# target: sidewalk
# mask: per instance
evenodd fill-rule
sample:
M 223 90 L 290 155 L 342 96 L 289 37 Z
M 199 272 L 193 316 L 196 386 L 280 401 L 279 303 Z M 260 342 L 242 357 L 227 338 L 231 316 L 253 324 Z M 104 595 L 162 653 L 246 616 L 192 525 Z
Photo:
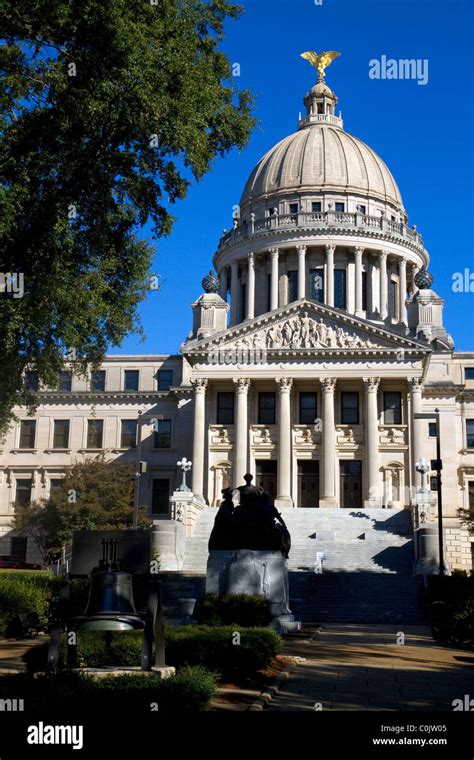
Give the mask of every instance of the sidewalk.
M 18 640 L 12 639 L 7 639 L 0 637 L 0 675 L 4 673 L 11 673 L 26 670 L 25 666 L 21 659 L 22 655 L 29 649 L 44 640 L 43 635 L 33 639 Z
M 307 658 L 300 665 L 267 707 L 268 711 L 349 710 L 386 710 L 405 711 L 452 710 L 453 699 L 463 699 L 465 694 L 474 695 L 474 652 L 436 644 L 431 637 L 427 627 L 378 625 L 336 625 L 326 624 L 320 632 L 309 630 L 307 639 L 287 640 L 283 654 Z M 405 644 L 397 644 L 397 635 L 401 631 L 405 636 Z

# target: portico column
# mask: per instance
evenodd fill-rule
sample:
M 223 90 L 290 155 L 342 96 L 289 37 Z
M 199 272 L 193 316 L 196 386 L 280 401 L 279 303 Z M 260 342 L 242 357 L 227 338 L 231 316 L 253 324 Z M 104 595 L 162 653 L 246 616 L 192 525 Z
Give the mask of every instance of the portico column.
M 219 293 L 221 297 L 224 301 L 227 301 L 228 284 L 227 269 L 225 268 L 220 271 L 220 284 Z
M 306 271 L 306 246 L 304 245 L 297 246 L 298 258 L 298 295 L 297 293 L 298 300 L 305 298 L 306 292 L 306 281 L 305 277 Z
M 419 459 L 423 457 L 423 424 L 427 424 L 427 421 L 415 419 L 414 415 L 422 412 L 422 396 L 423 386 L 421 378 L 416 377 L 408 379 L 409 385 L 411 401 L 411 420 L 412 462 L 412 470 L 413 474 L 412 483 L 418 488 L 421 484 L 421 475 L 415 470 L 415 464 Z
M 234 260 L 231 264 L 231 312 L 230 321 L 231 325 L 235 325 L 238 320 L 238 261 Z
M 401 258 L 399 262 L 399 319 L 400 323 L 407 325 L 406 294 L 407 294 L 406 265 L 406 259 Z
M 386 320 L 388 315 L 388 292 L 387 269 L 387 252 L 383 251 L 380 254 L 380 316 L 381 320 Z
M 236 386 L 236 397 L 234 455 L 234 486 L 237 487 L 243 483 L 243 478 L 248 469 L 248 393 L 250 385 L 250 380 L 246 378 L 234 378 L 233 382 Z
M 197 500 L 204 502 L 203 490 L 204 474 L 205 446 L 205 396 L 207 384 L 207 379 L 203 378 L 197 378 L 190 381 L 194 391 L 194 420 L 193 443 L 192 470 L 192 490 L 194 495 Z
M 381 505 L 381 478 L 379 470 L 379 445 L 378 412 L 377 395 L 379 383 L 379 378 L 364 378 L 365 391 L 366 397 L 366 440 L 367 462 L 367 498 L 363 505 L 367 507 L 375 507 Z
M 336 247 L 335 245 L 326 245 L 326 255 L 327 259 L 326 261 L 327 269 L 326 286 L 327 284 L 326 303 L 327 305 L 333 307 L 334 305 L 334 255 Z
M 322 453 L 323 457 L 322 482 L 322 498 L 319 503 L 319 507 L 336 507 L 336 502 L 335 477 L 336 473 L 335 450 L 335 426 L 334 397 L 336 382 L 336 378 L 329 378 L 321 378 L 321 384 L 323 393 L 322 414 Z
M 270 248 L 271 260 L 271 300 L 270 307 L 272 311 L 278 308 L 278 285 L 279 263 L 279 248 Z
M 362 275 L 362 256 L 364 249 L 363 247 L 357 247 L 354 249 L 355 263 L 355 315 L 360 317 L 363 316 L 363 308 L 362 310 L 363 300 Z
M 248 255 L 248 265 L 247 288 L 247 319 L 252 319 L 255 315 L 255 268 L 254 255 L 251 251 Z
M 276 503 L 278 507 L 292 506 L 291 489 L 291 430 L 290 407 L 290 398 L 292 383 L 292 378 L 278 378 L 277 381 L 279 388 L 279 450 L 278 473 L 278 490 Z

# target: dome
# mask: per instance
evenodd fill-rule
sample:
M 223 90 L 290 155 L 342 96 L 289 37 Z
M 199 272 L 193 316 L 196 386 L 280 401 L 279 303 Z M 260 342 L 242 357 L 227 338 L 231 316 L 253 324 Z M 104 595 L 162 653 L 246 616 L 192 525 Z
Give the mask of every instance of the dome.
M 242 210 L 251 201 L 267 196 L 293 192 L 327 192 L 360 194 L 388 204 L 403 212 L 403 202 L 395 180 L 382 159 L 364 143 L 337 126 L 324 122 L 310 124 L 283 139 L 262 157 L 250 175 L 240 201 Z

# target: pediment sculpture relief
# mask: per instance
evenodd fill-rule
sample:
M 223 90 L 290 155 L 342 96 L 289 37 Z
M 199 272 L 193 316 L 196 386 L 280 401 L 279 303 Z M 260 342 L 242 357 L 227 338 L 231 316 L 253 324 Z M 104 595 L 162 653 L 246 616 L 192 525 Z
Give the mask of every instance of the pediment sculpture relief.
M 252 335 L 246 336 L 235 343 L 235 348 L 260 349 L 279 349 L 283 348 L 300 349 L 328 347 L 333 348 L 372 348 L 377 347 L 375 343 L 354 333 L 350 333 L 339 327 L 333 327 L 325 323 L 322 318 L 318 321 L 310 317 L 305 311 L 303 317 L 293 316 L 285 321 L 279 322 Z

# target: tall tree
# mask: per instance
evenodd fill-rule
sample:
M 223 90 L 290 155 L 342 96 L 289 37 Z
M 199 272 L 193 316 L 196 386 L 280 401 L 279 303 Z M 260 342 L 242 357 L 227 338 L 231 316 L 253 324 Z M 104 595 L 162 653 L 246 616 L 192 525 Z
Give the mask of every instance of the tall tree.
M 118 345 L 127 333 L 140 330 L 136 307 L 145 296 L 154 238 L 170 233 L 173 219 L 169 209 L 177 199 L 184 198 L 190 181 L 204 176 L 215 157 L 246 143 L 253 124 L 251 94 L 246 90 L 237 93 L 231 82 L 231 63 L 219 49 L 225 22 L 238 16 L 241 9 L 226 0 L 13 0 L 2 0 L 0 12 L 0 74 L 3 87 L 0 94 L 0 385 L 0 429 L 8 424 L 14 404 L 34 405 L 34 397 L 24 379 L 25 367 L 35 371 L 40 382 L 54 386 L 66 351 L 79 371 L 100 361 L 108 345 Z M 150 222 L 152 240 L 139 239 L 139 230 Z

